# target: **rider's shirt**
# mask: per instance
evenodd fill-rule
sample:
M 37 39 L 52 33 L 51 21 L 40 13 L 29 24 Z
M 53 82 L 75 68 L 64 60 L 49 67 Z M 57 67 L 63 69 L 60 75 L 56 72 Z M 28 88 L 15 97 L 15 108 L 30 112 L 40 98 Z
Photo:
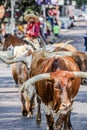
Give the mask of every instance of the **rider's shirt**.
M 33 37 L 38 37 L 40 32 L 40 25 L 37 23 L 33 23 L 35 24 L 28 24 L 26 34 L 28 35 L 26 36 Z

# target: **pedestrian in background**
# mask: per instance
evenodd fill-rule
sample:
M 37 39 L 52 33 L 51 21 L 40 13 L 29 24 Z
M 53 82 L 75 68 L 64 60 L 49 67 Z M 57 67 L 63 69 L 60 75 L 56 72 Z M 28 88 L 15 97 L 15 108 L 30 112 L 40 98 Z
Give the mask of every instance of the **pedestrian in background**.
M 58 38 L 59 37 L 60 27 L 56 19 L 53 26 L 53 33 L 56 38 Z
M 74 19 L 75 11 L 75 7 L 73 5 L 69 5 L 67 11 L 68 11 L 68 15 L 72 23 L 71 26 L 73 26 Z
M 53 29 L 53 19 L 54 15 L 53 14 L 53 10 L 52 9 L 48 9 L 47 12 L 47 21 L 49 21 L 52 29 Z
M 17 37 L 22 38 L 24 37 L 24 27 L 19 21 L 18 24 L 17 23 L 14 31 L 14 33 Z

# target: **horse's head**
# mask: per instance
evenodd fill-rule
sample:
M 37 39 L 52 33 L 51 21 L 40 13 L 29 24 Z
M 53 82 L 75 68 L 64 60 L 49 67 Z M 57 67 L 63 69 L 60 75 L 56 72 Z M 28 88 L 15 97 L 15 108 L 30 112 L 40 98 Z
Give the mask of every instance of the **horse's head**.
M 4 38 L 3 47 L 3 51 L 6 51 L 7 49 L 11 44 L 11 34 L 5 34 Z

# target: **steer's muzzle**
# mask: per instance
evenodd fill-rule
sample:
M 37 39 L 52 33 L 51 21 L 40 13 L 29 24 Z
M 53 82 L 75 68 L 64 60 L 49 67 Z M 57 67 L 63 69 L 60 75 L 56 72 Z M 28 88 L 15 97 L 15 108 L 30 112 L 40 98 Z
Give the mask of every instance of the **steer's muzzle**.
M 73 101 L 69 101 L 65 102 L 62 102 L 59 109 L 62 110 L 69 110 L 67 109 L 71 108 Z

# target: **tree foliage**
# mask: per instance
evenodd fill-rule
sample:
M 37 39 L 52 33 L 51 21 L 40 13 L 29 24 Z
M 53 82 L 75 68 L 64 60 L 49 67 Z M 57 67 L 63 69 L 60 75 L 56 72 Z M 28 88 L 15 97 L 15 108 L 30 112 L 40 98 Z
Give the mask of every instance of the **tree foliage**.
M 82 5 L 86 5 L 87 4 L 87 0 L 75 0 L 77 4 L 77 7 L 81 7 Z

